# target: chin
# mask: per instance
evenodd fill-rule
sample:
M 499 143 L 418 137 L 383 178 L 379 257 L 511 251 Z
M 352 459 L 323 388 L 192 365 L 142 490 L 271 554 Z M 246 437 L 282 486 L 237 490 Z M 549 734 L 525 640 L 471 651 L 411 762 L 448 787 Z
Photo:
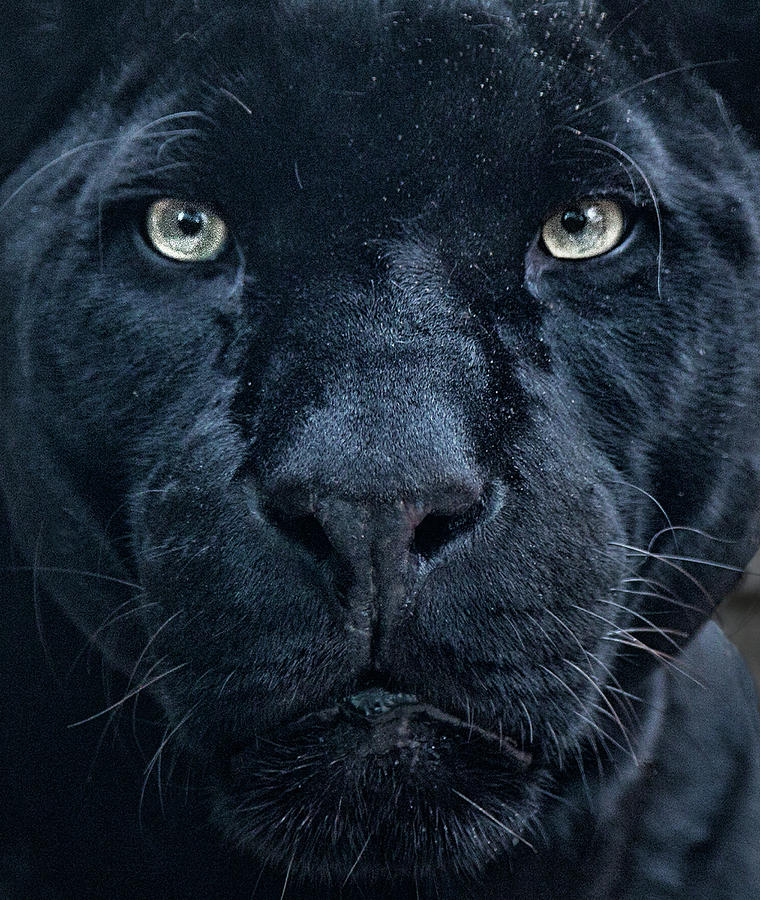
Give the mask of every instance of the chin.
M 542 771 L 533 754 L 520 748 L 509 736 L 495 734 L 420 701 L 414 696 L 368 688 L 333 707 L 303 717 L 268 734 L 232 742 L 219 755 L 215 805 L 215 820 L 232 842 L 245 851 L 290 871 L 295 879 L 334 885 L 350 878 L 355 882 L 375 882 L 405 878 L 433 882 L 443 877 L 474 878 L 490 860 L 521 847 L 531 847 L 532 827 L 540 805 Z

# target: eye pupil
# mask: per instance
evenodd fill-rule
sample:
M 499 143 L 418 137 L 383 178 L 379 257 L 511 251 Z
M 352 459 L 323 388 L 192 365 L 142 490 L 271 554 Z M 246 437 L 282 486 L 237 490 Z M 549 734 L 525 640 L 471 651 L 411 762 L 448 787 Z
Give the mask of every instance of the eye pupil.
M 177 227 L 185 236 L 192 237 L 198 234 L 201 230 L 203 226 L 203 216 L 201 212 L 192 208 L 186 208 L 179 212 L 177 216 Z
M 586 227 L 588 217 L 578 210 L 571 209 L 564 212 L 561 219 L 562 226 L 570 235 L 576 235 Z

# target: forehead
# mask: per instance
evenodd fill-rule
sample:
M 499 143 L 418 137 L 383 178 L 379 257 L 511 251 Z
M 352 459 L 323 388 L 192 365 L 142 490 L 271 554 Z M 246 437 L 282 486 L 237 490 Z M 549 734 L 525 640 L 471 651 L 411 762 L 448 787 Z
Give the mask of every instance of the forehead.
M 200 108 L 207 117 L 198 128 L 199 139 L 176 142 L 170 153 L 187 157 L 194 184 L 227 210 L 238 206 L 240 219 L 267 213 L 269 239 L 288 242 L 294 220 L 302 225 L 297 241 L 316 240 L 327 228 L 334 234 L 380 236 L 391 221 L 413 221 L 422 226 L 453 204 L 461 217 L 476 197 L 482 216 L 490 202 L 526 203 L 549 159 L 566 139 L 561 126 L 574 107 L 593 101 L 613 78 L 589 49 L 604 18 L 587 18 L 565 6 L 543 4 L 517 12 L 505 4 L 420 3 L 403 7 L 359 0 L 354 3 L 315 2 L 253 10 L 230 5 L 203 26 L 174 39 L 168 49 L 169 82 L 180 90 L 173 102 Z

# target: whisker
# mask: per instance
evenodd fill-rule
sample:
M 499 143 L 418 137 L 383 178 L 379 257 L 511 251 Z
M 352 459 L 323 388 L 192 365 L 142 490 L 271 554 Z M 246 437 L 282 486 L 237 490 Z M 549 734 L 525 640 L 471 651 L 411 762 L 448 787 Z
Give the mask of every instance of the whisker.
M 96 628 L 93 632 L 87 635 L 85 644 L 75 657 L 70 666 L 67 677 L 70 678 L 81 658 L 88 650 L 91 650 L 93 645 L 97 645 L 96 639 L 100 633 L 116 624 L 117 622 L 134 615 L 138 614 L 146 609 L 160 605 L 156 601 L 146 602 L 124 612 L 119 612 L 132 603 L 137 599 L 133 597 L 115 607 L 101 625 Z
M 548 646 L 556 649 L 557 647 L 556 639 L 552 638 L 535 617 L 526 612 L 524 616 L 533 626 L 541 632 L 546 640 Z
M 369 843 L 373 833 L 370 833 L 363 845 L 356 859 L 345 878 L 341 886 L 341 890 L 346 886 L 357 867 Z
M 621 583 L 640 583 L 664 592 L 670 599 L 674 600 L 678 599 L 671 589 L 666 585 L 661 582 L 641 576 L 637 575 L 627 577 L 622 580 Z
M 132 705 L 131 724 L 133 738 L 143 760 L 145 761 L 146 755 L 138 734 L 137 716 L 139 701 L 142 695 L 137 695 Z M 164 655 L 155 660 L 152 665 L 148 668 L 142 679 L 144 681 L 148 679 L 152 673 L 157 669 L 168 659 L 168 655 Z M 118 714 L 119 710 L 115 710 L 111 715 L 111 721 Z
M 118 613 L 125 606 L 133 602 L 134 598 L 131 598 L 118 606 L 113 610 L 111 615 L 96 629 L 88 635 L 88 640 L 93 641 L 102 631 L 116 623 L 116 622 L 150 608 L 161 605 L 156 601 L 147 602 L 124 612 Z
M 570 660 L 563 658 L 563 662 L 567 663 L 570 666 L 589 682 L 608 708 L 611 715 L 618 726 L 630 751 L 631 756 L 638 766 L 638 761 L 627 730 L 611 702 L 597 682 L 593 679 L 591 675 L 578 666 Z
M 634 591 L 633 588 L 610 588 L 610 594 L 628 594 L 634 597 L 649 597 L 654 600 L 663 600 L 667 603 L 678 603 L 680 602 L 665 594 L 658 594 L 657 591 Z M 680 604 L 685 605 L 688 607 L 688 604 Z M 692 607 L 691 608 L 696 609 L 696 607 Z
M 647 549 L 651 551 L 653 546 L 662 535 L 668 532 L 682 531 L 700 536 L 713 542 L 729 545 L 736 544 L 736 541 L 726 539 L 722 539 L 709 534 L 706 532 L 697 528 L 685 526 L 672 526 L 668 528 L 660 530 L 653 536 L 648 545 Z
M 31 565 L 33 566 L 18 566 L 8 567 L 2 570 L 8 572 L 39 572 L 53 574 L 65 574 L 91 578 L 128 587 L 140 591 L 144 591 L 143 586 L 121 578 L 106 575 L 96 572 L 67 567 L 47 566 Z
M 166 619 L 153 633 L 145 644 L 134 665 L 128 681 L 127 690 L 131 686 L 140 665 L 148 650 L 159 635 L 173 620 L 183 613 L 183 610 L 178 610 Z
M 4 211 L 13 200 L 30 184 L 45 172 L 81 152 L 101 146 L 118 143 L 122 138 L 122 136 L 98 139 L 84 142 L 63 152 L 34 171 L 19 185 L 12 192 L 0 205 L 0 212 Z M 129 135 L 130 140 L 143 137 L 156 125 L 168 123 L 179 119 L 196 118 L 215 125 L 214 120 L 199 110 L 186 110 L 159 117 L 141 126 Z
M 650 0 L 643 0 L 626 14 L 607 32 L 604 43 L 608 44 L 615 33 L 620 29 L 634 16 L 647 6 Z
M 675 663 L 675 657 L 655 649 L 632 636 L 630 641 L 623 640 L 622 638 L 609 635 L 602 638 L 603 640 L 616 643 L 646 652 L 671 669 L 675 672 L 685 677 L 701 688 L 706 687 L 703 683 Z
M 533 728 L 532 719 L 528 710 L 525 704 L 522 699 L 518 699 L 518 703 L 521 707 L 525 715 L 528 727 L 529 733 L 529 743 L 532 745 L 534 741 L 534 735 Z
M 217 700 L 220 700 L 226 688 L 233 677 L 238 674 L 239 669 L 236 667 L 228 674 L 220 687 L 217 692 Z
M 679 644 L 667 635 L 675 634 L 684 638 L 687 636 L 685 632 L 672 629 L 664 629 L 659 627 L 648 618 L 639 612 L 631 609 L 628 607 L 610 600 L 606 600 L 602 599 L 601 602 L 614 607 L 631 615 L 643 622 L 648 626 L 651 631 L 661 634 L 676 650 L 680 652 L 681 648 Z
M 186 723 L 200 704 L 199 699 L 175 726 L 167 726 L 159 746 L 155 753 L 146 767 L 140 796 L 139 809 L 142 810 L 146 788 L 151 773 L 156 765 L 160 760 L 164 749 L 172 738 Z M 159 795 L 159 802 L 163 813 L 163 797 L 160 779 L 158 783 Z
M 229 90 L 223 87 L 219 87 L 218 90 L 229 99 L 240 106 L 248 115 L 252 116 L 254 111 L 235 94 Z
M 609 592 L 613 593 L 646 598 L 663 600 L 666 603 L 697 612 L 702 612 L 699 608 L 691 604 L 676 600 L 672 597 L 652 591 L 641 591 L 632 589 L 614 588 Z
M 488 820 L 503 830 L 514 839 L 524 844 L 536 853 L 535 847 L 523 837 L 511 829 L 489 812 L 470 798 L 465 795 L 453 787 L 452 792 L 479 812 Z
M 561 768 L 564 765 L 564 754 L 555 730 L 550 722 L 546 722 L 545 726 L 553 741 L 556 749 L 558 762 Z
M 292 867 L 295 859 L 296 851 L 294 851 L 289 863 L 287 869 L 281 895 L 280 900 L 284 900 L 286 893 L 290 877 Z
M 628 628 L 618 629 L 608 632 L 608 634 L 623 635 L 632 635 L 638 633 L 645 633 L 658 634 L 663 636 L 674 635 L 684 638 L 688 637 L 687 633 L 681 630 L 675 629 L 663 629 L 656 627 L 633 626 Z M 675 644 L 676 648 L 679 645 Z
M 586 140 L 605 147 L 620 155 L 629 162 L 638 173 L 644 182 L 653 202 L 658 229 L 657 279 L 657 296 L 662 300 L 662 274 L 664 239 L 663 223 L 659 200 L 656 195 L 650 180 L 641 166 L 627 153 L 615 144 L 598 137 L 592 136 L 570 126 L 562 126 L 569 130 L 582 140 Z
M 174 667 L 149 680 L 133 690 L 124 695 L 120 700 L 112 704 L 106 708 L 86 718 L 67 725 L 68 728 L 74 728 L 94 720 L 110 712 L 123 704 L 132 697 L 161 680 L 187 666 L 187 661 Z
M 195 118 L 215 126 L 216 124 L 213 119 L 206 114 L 199 110 L 186 110 L 160 116 L 141 126 L 130 134 L 130 138 L 141 135 L 157 125 L 179 120 L 184 119 Z
M 625 697 L 632 701 L 642 703 L 645 701 L 639 696 L 626 691 L 621 688 L 609 685 L 607 685 L 605 689 Z
M 622 745 L 613 738 L 602 728 L 600 724 L 587 716 L 581 710 L 586 710 L 586 704 L 566 681 L 546 666 L 540 665 L 539 667 L 548 674 L 554 677 L 559 683 L 576 701 L 580 709 L 573 710 L 576 715 L 583 721 L 604 741 L 608 741 L 625 753 L 631 755 L 635 761 L 636 758 L 632 748 L 628 749 Z M 594 704 L 590 704 L 600 712 L 607 716 L 611 715 L 606 710 Z M 624 730 L 625 739 L 627 740 L 627 732 Z
M 675 561 L 661 554 L 654 553 L 634 546 L 616 542 L 610 542 L 610 546 L 615 546 L 633 553 L 662 562 L 678 572 L 695 586 L 707 601 L 711 608 L 715 608 L 715 602 L 705 587 L 692 575 L 680 566 L 676 565 Z
M 660 554 L 662 559 L 695 564 L 714 568 L 738 574 L 745 574 L 760 576 L 760 572 L 734 566 L 700 558 L 675 555 L 665 554 Z
M 554 612 L 547 608 L 545 611 L 561 626 L 566 630 L 576 643 L 589 662 L 594 663 L 602 669 L 613 684 L 620 688 L 619 682 L 611 670 L 599 657 L 587 650 L 573 630 L 558 616 Z M 625 711 L 635 723 L 638 719 L 630 704 L 624 704 Z
M 628 645 L 646 652 L 667 664 L 675 671 L 683 675 L 698 684 L 701 684 L 687 672 L 683 669 L 675 664 L 676 657 L 654 648 L 648 645 L 631 635 L 631 640 L 635 642 Z M 619 624 L 595 612 L 573 604 L 573 608 L 584 614 L 594 617 L 611 627 L 611 633 L 619 631 Z M 601 640 L 623 643 L 627 643 L 616 637 L 611 637 L 608 635 L 603 635 Z
M 672 522 L 667 512 L 660 502 L 649 492 L 637 485 L 621 480 L 613 480 L 610 483 L 627 487 L 640 493 L 652 502 L 662 514 L 666 522 L 668 527 L 659 532 L 658 535 L 669 532 L 673 533 L 677 530 L 673 526 Z M 677 545 L 674 534 L 674 541 Z
M 31 569 L 32 573 L 32 600 L 36 630 L 43 652 L 44 657 L 51 673 L 57 678 L 53 658 L 46 640 L 44 633 L 41 604 L 41 597 L 39 589 L 38 576 L 40 569 L 38 562 L 40 551 L 43 530 L 41 526 L 35 542 L 33 562 Z
M 627 588 L 614 588 L 609 592 L 614 593 L 628 594 L 662 600 L 672 606 L 695 612 L 701 615 L 705 612 L 702 608 L 687 602 L 674 595 L 672 591 L 666 586 L 661 583 L 651 579 L 640 577 L 629 577 L 621 580 L 621 584 L 642 584 L 657 590 L 640 591 Z
M 85 150 L 110 143 L 114 143 L 115 138 L 108 138 L 85 142 L 59 155 L 59 156 L 45 164 L 31 174 L 12 192 L 0 206 L 0 212 L 3 212 L 12 201 L 32 182 L 39 176 L 51 168 L 72 156 Z
M 709 67 L 736 63 L 736 59 L 725 58 L 723 59 L 686 64 L 651 76 L 620 90 L 589 106 L 572 113 L 565 121 L 569 122 L 589 114 L 607 103 L 626 95 L 665 78 Z

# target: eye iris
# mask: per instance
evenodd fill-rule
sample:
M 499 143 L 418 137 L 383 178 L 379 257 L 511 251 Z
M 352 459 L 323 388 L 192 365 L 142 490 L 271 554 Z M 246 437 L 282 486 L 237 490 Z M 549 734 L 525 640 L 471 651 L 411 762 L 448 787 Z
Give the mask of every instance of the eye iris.
M 571 209 L 564 212 L 561 220 L 562 226 L 570 235 L 576 235 L 582 231 L 586 226 L 588 221 L 586 215 L 576 209 Z
M 204 215 L 199 211 L 191 207 L 187 207 L 179 212 L 177 219 L 177 227 L 182 234 L 188 237 L 193 237 L 199 234 L 204 225 Z
M 603 255 L 621 243 L 625 232 L 625 218 L 623 209 L 619 203 L 612 199 L 602 197 L 583 200 L 571 206 L 567 206 L 550 216 L 544 223 L 541 234 L 544 248 L 557 259 L 581 260 Z
M 207 262 L 217 258 L 227 242 L 228 230 L 224 221 L 209 208 L 182 200 L 168 197 L 154 201 L 148 208 L 145 223 L 145 236 L 154 250 L 164 257 L 185 262 Z

